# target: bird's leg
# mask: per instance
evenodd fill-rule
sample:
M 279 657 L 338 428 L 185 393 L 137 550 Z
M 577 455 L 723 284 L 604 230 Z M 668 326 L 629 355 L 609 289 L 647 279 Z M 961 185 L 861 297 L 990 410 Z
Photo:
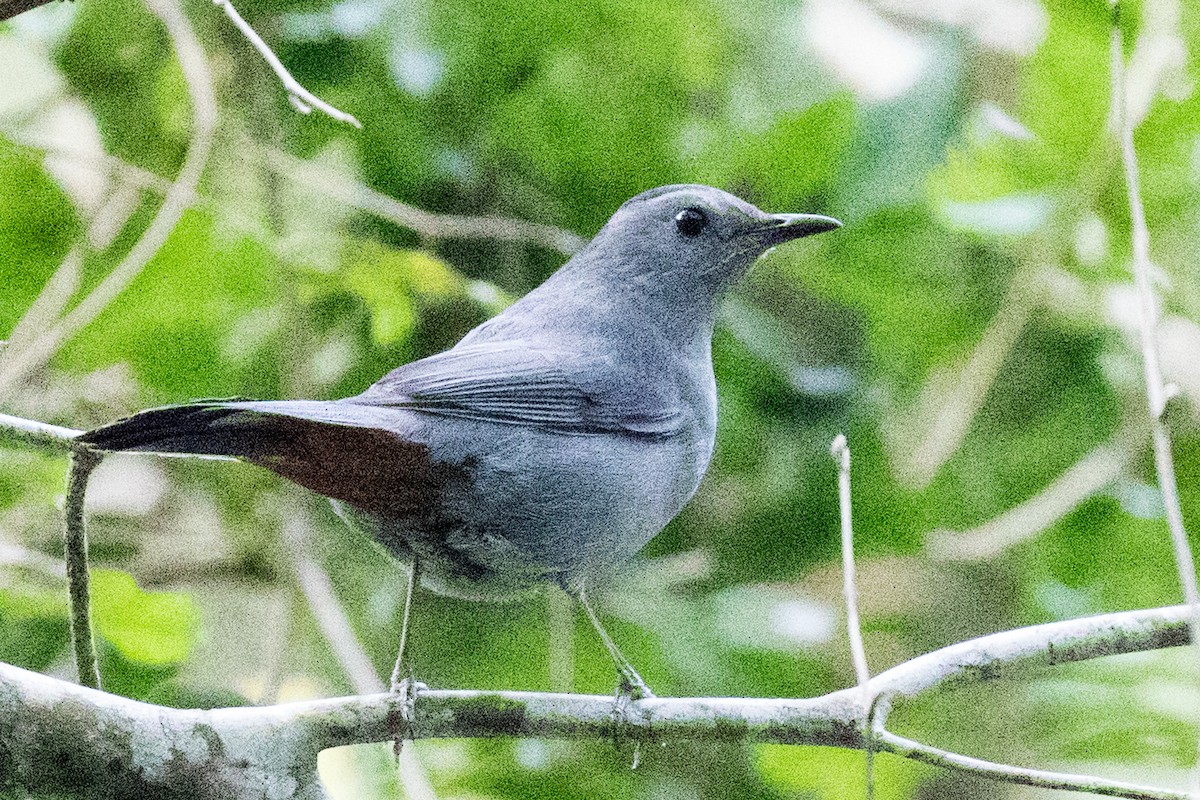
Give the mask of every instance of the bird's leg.
M 610 637 L 592 608 L 587 597 L 585 589 L 580 589 L 577 596 L 581 605 L 611 657 L 622 681 L 620 691 L 634 700 L 654 697 L 653 693 L 629 661 L 621 652 Z
M 415 555 L 411 561 L 405 594 L 399 648 L 390 680 L 390 692 L 392 696 L 392 711 L 389 715 L 389 731 L 392 735 L 395 754 L 399 756 L 404 738 L 413 738 L 416 683 L 411 674 L 402 676 L 404 672 L 404 655 L 406 646 L 413 595 L 419 572 L 419 562 Z M 404 725 L 404 731 L 400 730 L 400 725 Z

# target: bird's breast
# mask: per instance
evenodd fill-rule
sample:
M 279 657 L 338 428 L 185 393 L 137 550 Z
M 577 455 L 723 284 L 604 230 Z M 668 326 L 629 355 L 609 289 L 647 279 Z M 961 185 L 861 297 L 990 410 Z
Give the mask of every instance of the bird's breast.
M 705 415 L 696 416 L 676 434 L 665 438 L 615 433 L 571 435 L 531 427 L 457 419 L 452 427 L 440 426 L 433 415 L 413 414 L 403 437 L 429 455 L 429 470 L 440 477 L 435 486 L 425 481 L 426 507 L 357 507 L 373 520 L 367 529 L 397 557 L 422 556 L 423 570 L 432 570 L 434 587 L 458 595 L 517 592 L 540 580 L 571 584 L 607 572 L 634 555 L 677 514 L 695 491 L 713 448 Z M 421 477 L 409 473 L 410 464 L 396 462 L 394 474 L 380 478 L 403 494 L 405 483 Z

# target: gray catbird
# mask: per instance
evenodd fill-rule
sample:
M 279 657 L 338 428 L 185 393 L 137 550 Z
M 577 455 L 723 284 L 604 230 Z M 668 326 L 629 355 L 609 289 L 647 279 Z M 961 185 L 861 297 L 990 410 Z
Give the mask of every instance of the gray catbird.
M 713 450 L 717 410 L 711 343 L 718 300 L 765 250 L 788 240 L 837 228 L 840 222 L 820 215 L 768 214 L 722 190 L 700 185 L 670 185 L 647 191 L 625 202 L 590 243 L 536 289 L 499 315 L 470 331 L 453 349 L 394 369 L 360 395 L 336 401 L 209 401 L 149 410 L 85 434 L 79 440 L 99 450 L 235 456 L 258 465 L 330 498 L 397 558 L 413 562 L 409 590 L 419 562 L 421 583 L 436 591 L 470 598 L 512 595 L 544 582 L 556 583 L 580 601 L 632 691 L 648 693 L 644 683 L 610 640 L 587 601 L 586 590 L 610 569 L 635 554 L 677 514 L 696 490 Z

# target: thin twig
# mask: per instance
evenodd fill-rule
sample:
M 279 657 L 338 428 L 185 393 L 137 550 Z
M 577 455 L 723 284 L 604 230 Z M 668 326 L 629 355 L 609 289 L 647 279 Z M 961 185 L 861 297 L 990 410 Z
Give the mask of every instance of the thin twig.
M 552 691 L 566 692 L 572 689 L 574 682 L 574 642 L 575 634 L 574 601 L 565 592 L 545 592 L 548 619 L 547 626 L 550 634 L 548 646 L 548 670 L 549 684 Z
M 1153 426 L 1153 445 L 1156 469 L 1164 501 L 1167 519 L 1175 545 L 1178 564 L 1187 602 L 1200 610 L 1200 591 L 1197 587 L 1194 562 L 1187 539 L 1181 512 L 1170 440 L 1163 418 L 1168 396 L 1161 373 L 1156 336 L 1158 317 L 1158 303 L 1152 283 L 1152 268 L 1149 253 L 1149 234 L 1140 192 L 1140 178 L 1133 138 L 1133 128 L 1120 110 L 1120 140 L 1131 217 L 1134 276 L 1140 303 L 1140 332 L 1144 371 L 1150 415 Z M 1114 103 L 1117 108 L 1123 107 L 1121 37 L 1119 28 L 1114 28 L 1112 43 L 1113 66 L 1115 91 Z
M 18 353 L 29 344 L 37 342 L 41 334 L 56 324 L 80 287 L 86 243 L 96 249 L 106 249 L 123 228 L 140 204 L 140 187 L 124 178 L 124 174 L 105 164 L 103 168 L 116 175 L 116 187 L 110 190 L 104 202 L 89 221 L 85 240 L 75 244 L 14 327 L 9 337 L 7 348 L 7 355 Z
M 1185 600 L 1191 611 L 1192 635 L 1196 648 L 1200 649 L 1200 589 L 1197 584 L 1195 563 L 1184 525 L 1176 480 L 1171 441 L 1164 419 L 1168 393 L 1161 373 L 1156 335 L 1158 323 L 1158 301 L 1153 288 L 1149 233 L 1141 196 L 1139 170 L 1133 136 L 1136 123 L 1129 113 L 1121 30 L 1114 19 L 1110 40 L 1112 94 L 1111 99 L 1111 121 L 1117 124 L 1129 206 L 1132 238 L 1133 272 L 1140 305 L 1140 337 L 1156 471 Z M 1200 795 L 1200 758 L 1193 769 L 1193 789 Z M 1113 2 L 1114 14 L 1119 13 L 1119 4 Z
M 83 433 L 83 431 L 62 427 L 0 413 L 0 441 L 7 440 L 51 450 L 64 451 L 70 450 L 73 439 Z
M 347 123 L 361 129 L 362 125 L 355 117 L 334 107 L 305 89 L 290 73 L 271 49 L 237 11 L 229 0 L 213 0 L 214 4 L 221 7 L 233 23 L 264 59 L 279 79 L 288 93 L 290 102 L 299 113 L 308 114 L 315 108 L 338 121 Z
M 140 273 L 162 246 L 194 198 L 200 177 L 210 153 L 216 126 L 217 111 L 211 76 L 204 53 L 189 22 L 173 0 L 146 0 L 148 8 L 161 19 L 170 38 L 188 90 L 193 112 L 193 134 L 179 173 L 150 224 L 122 261 L 75 307 L 33 343 L 23 349 L 0 360 L 0 395 L 5 394 L 31 371 L 46 363 L 61 345 L 97 317 Z
M 923 488 L 931 482 L 944 463 L 959 449 L 1000 370 L 1020 336 L 1037 301 L 1035 293 L 1029 288 L 1029 272 L 1019 270 L 1012 278 L 999 309 L 968 358 L 962 363 L 934 371 L 926 381 L 912 410 L 892 427 L 899 478 L 915 488 Z
M 873 728 L 871 719 L 874 709 L 870 686 L 870 674 L 865 652 L 857 603 L 857 585 L 853 545 L 852 508 L 850 480 L 851 454 L 845 434 L 837 434 L 831 445 L 831 454 L 838 465 L 838 486 L 843 574 L 843 591 L 846 607 L 848 636 L 858 685 L 861 692 L 863 708 L 870 709 L 864 723 L 864 737 L 867 743 L 866 752 L 866 798 L 870 800 L 874 797 L 873 751 L 870 733 Z
M 1128 447 L 1118 439 L 1099 445 L 1066 470 L 1035 496 L 978 526 L 964 531 L 938 530 L 926 535 L 926 549 L 933 557 L 948 560 L 980 560 L 996 556 L 1007 549 L 1032 538 L 1058 521 L 1081 503 L 1117 480 L 1128 458 Z
M 72 298 L 78 290 L 82 274 L 84 249 L 83 242 L 74 245 L 14 326 L 8 338 L 4 353 L 10 357 L 24 348 L 28 343 L 37 341 L 41 333 L 56 323 Z
M 864 691 L 864 702 L 869 703 L 869 696 L 866 691 L 870 676 L 863 643 L 857 601 L 857 588 L 853 544 L 850 483 L 850 450 L 845 436 L 840 434 L 832 441 L 831 454 L 839 466 L 838 482 L 843 573 L 843 590 L 847 612 L 849 636 L 854 667 L 858 684 Z
M 486 216 L 473 216 L 433 213 L 402 202 L 376 191 L 365 185 L 313 162 L 299 159 L 277 150 L 266 148 L 260 150 L 262 161 L 276 173 L 297 181 L 338 201 L 388 220 L 432 240 L 455 239 L 487 239 L 501 241 L 532 242 L 568 255 L 578 252 L 588 241 L 564 228 L 513 218 Z
M 320 566 L 312 554 L 311 537 L 308 521 L 298 512 L 290 512 L 283 521 L 283 538 L 288 547 L 289 561 L 294 577 L 331 652 L 349 679 L 357 693 L 364 694 L 384 691 L 384 687 L 364 649 L 354 634 L 352 626 L 339 601 L 328 575 Z
M 275 174 L 303 184 L 307 188 L 331 199 L 413 231 L 428 240 L 486 239 L 534 244 L 570 256 L 582 249 L 588 240 L 562 227 L 510 217 L 439 214 L 402 202 L 375 190 L 356 180 L 318 163 L 297 158 L 281 151 L 265 147 L 249 138 L 244 138 L 241 152 L 245 158 L 264 164 Z M 172 187 L 171 181 L 106 153 L 102 158 L 103 167 L 115 173 L 124 181 L 138 188 L 164 195 Z M 71 151 L 47 150 L 58 158 L 69 159 L 81 164 L 94 165 L 97 160 Z M 216 200 L 206 195 L 196 195 L 191 201 L 201 204 L 215 204 Z
M 997 763 L 956 753 L 931 746 L 885 731 L 876 731 L 882 750 L 901 756 L 943 768 L 960 770 L 976 776 L 1003 782 L 1042 788 L 1063 790 L 1139 800 L 1195 800 L 1188 792 L 1151 787 L 1079 774 L 1061 773 Z
M 101 684 L 90 614 L 88 555 L 84 507 L 86 486 L 92 470 L 99 464 L 101 457 L 95 451 L 80 446 L 71 451 L 65 507 L 65 554 L 68 588 L 70 633 L 80 684 L 98 690 Z
M 414 556 L 410 562 L 405 584 L 405 591 L 398 649 L 389 683 L 389 691 L 396 693 L 400 689 L 404 667 L 404 658 L 409 630 L 410 617 L 413 603 L 414 590 L 419 578 L 419 560 Z

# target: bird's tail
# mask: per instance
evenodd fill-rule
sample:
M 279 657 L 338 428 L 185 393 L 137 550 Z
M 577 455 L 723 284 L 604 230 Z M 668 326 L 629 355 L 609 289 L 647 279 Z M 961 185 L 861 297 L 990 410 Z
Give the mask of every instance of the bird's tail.
M 220 403 L 198 403 L 150 409 L 87 432 L 80 436 L 78 441 L 104 451 L 134 451 L 177 454 L 216 455 L 243 455 L 251 444 L 246 425 L 236 425 L 238 415 L 245 415 L 244 411 L 228 407 Z
M 207 401 L 149 409 L 82 434 L 77 441 L 104 451 L 135 451 L 165 454 L 219 455 L 253 459 L 277 455 L 298 422 L 304 421 L 329 424 L 347 424 L 346 411 L 335 403 L 311 401 L 256 401 L 225 400 Z
M 439 485 L 447 479 L 446 468 L 432 464 L 427 446 L 406 439 L 394 429 L 394 411 L 334 401 L 203 401 L 191 404 L 151 409 L 80 435 L 77 441 L 104 451 L 135 451 L 152 453 L 230 456 L 253 462 L 314 491 L 372 513 L 390 517 L 416 513 L 430 504 Z

